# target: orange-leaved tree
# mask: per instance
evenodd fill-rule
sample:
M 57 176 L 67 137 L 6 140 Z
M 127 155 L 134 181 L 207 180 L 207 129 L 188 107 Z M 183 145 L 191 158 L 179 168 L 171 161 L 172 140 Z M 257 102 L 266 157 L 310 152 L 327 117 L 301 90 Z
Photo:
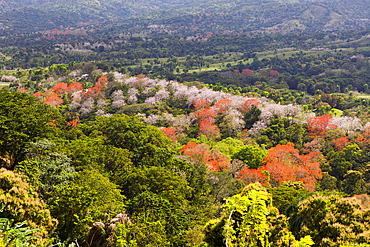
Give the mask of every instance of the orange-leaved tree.
M 220 137 L 220 129 L 214 123 L 205 121 L 201 121 L 198 123 L 199 129 L 199 134 L 202 134 L 206 136 L 207 138 L 212 139 L 216 139 Z
M 93 98 L 100 94 L 101 90 L 101 88 L 97 86 L 96 86 L 89 88 L 85 95 L 88 97 L 92 97 Z
M 65 124 L 72 127 L 77 127 L 79 124 L 80 123 L 78 119 L 74 119 L 70 121 Z
M 57 94 L 62 94 L 68 92 L 68 84 L 64 82 L 59 82 L 61 83 L 58 83 L 52 87 L 52 91 Z
M 63 99 L 59 98 L 59 96 L 55 94 L 51 94 L 53 95 L 49 95 L 43 103 L 46 104 L 50 105 L 51 106 L 57 106 L 61 105 L 64 101 Z
M 333 143 L 336 150 L 339 151 L 343 151 L 343 149 L 347 146 L 351 144 L 350 141 L 349 141 L 347 136 L 343 136 L 345 137 L 340 137 L 332 141 L 332 143 Z
M 248 111 L 254 106 L 259 106 L 261 103 L 255 99 L 248 99 L 239 107 L 241 112 L 244 113 Z
M 103 77 L 98 78 L 98 80 L 96 84 L 96 86 L 100 87 L 104 87 L 108 82 L 108 78 L 105 76 L 101 76 Z
M 230 165 L 228 158 L 217 151 L 211 151 L 210 147 L 206 144 L 198 144 L 194 142 L 189 142 L 188 144 L 184 145 L 180 151 L 183 155 L 188 156 L 189 161 L 198 164 L 206 165 L 208 169 L 209 170 L 215 172 L 227 170 L 227 169 Z
M 332 124 L 331 125 L 332 117 L 331 115 L 323 115 L 319 117 L 311 117 L 308 121 L 308 130 L 310 135 L 313 136 L 322 136 L 326 134 L 327 130 L 336 128 L 336 126 Z
M 247 167 L 246 166 L 243 170 L 238 173 L 237 177 L 245 183 L 248 184 L 258 182 L 265 186 L 268 185 L 269 180 L 269 176 L 267 172 L 266 171 L 262 171 L 259 169 L 250 169 Z
M 75 82 L 73 82 L 69 84 L 67 89 L 68 93 L 72 93 L 76 92 L 81 91 L 84 89 L 82 84 L 79 82 L 73 81 Z
M 171 127 L 164 127 L 160 129 L 164 135 L 165 134 L 168 137 L 174 142 L 178 141 L 177 140 L 176 135 L 176 129 Z
M 302 181 L 307 189 L 311 191 L 315 190 L 315 185 L 316 181 L 322 177 L 322 173 L 319 162 L 315 160 L 319 158 L 319 153 L 312 152 L 306 155 L 300 155 L 299 150 L 295 148 L 293 143 L 288 143 L 284 145 L 278 145 L 274 147 L 269 150 L 268 155 L 264 160 L 266 164 L 258 169 L 269 171 L 272 185 L 278 185 L 285 181 Z
M 288 143 L 284 145 L 278 145 L 270 149 L 267 156 L 264 160 L 266 164 L 256 169 L 252 169 L 244 168 L 237 176 L 246 183 L 256 182 L 265 183 L 270 182 L 272 186 L 277 186 L 286 181 L 302 181 L 306 189 L 314 192 L 316 181 L 322 177 L 322 173 L 319 162 L 315 161 L 321 157 L 319 153 L 312 152 L 306 155 L 300 155 L 299 150 L 295 148 L 293 143 Z
M 215 110 L 216 108 L 217 113 L 221 114 L 225 114 L 230 108 L 232 103 L 232 100 L 228 99 L 220 99 L 219 101 L 214 104 Z

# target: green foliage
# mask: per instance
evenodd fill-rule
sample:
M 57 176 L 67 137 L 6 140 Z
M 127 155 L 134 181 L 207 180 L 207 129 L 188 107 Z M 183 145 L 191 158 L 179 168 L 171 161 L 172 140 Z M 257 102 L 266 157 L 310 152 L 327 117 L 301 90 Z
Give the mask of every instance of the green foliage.
M 38 139 L 52 137 L 58 133 L 56 129 L 51 125 L 57 125 L 61 114 L 55 109 L 51 109 L 49 106 L 36 102 L 35 98 L 23 93 L 11 93 L 0 89 L 0 157 L 2 162 L 2 166 L 13 170 L 17 164 L 24 159 L 25 151 L 27 144 Z
M 365 153 L 363 152 L 357 144 L 352 144 L 347 146 L 341 151 L 336 151 L 332 150 L 327 153 L 329 163 L 331 167 L 329 174 L 341 180 L 343 179 L 346 173 L 350 170 L 361 170 L 364 166 L 364 165 L 367 160 Z
M 278 208 L 280 213 L 287 214 L 287 209 L 288 211 L 290 207 L 297 207 L 300 200 L 303 195 L 308 193 L 309 191 L 308 190 L 304 188 L 304 186 L 302 182 L 284 182 L 279 186 L 277 187 L 273 187 L 268 189 L 271 194 L 272 194 L 273 204 L 276 208 Z
M 10 193 L 0 189 L 0 204 L 12 201 L 4 212 L 16 222 L 26 217 L 28 224 L 39 225 L 44 234 L 53 233 L 53 227 L 32 219 L 51 218 L 42 210 L 48 206 L 59 221 L 57 232 L 61 240 L 83 242 L 88 229 L 96 223 L 104 224 L 101 241 L 91 244 L 97 246 L 104 242 L 116 246 L 225 246 L 268 246 L 312 246 L 313 240 L 305 234 L 311 234 L 318 246 L 358 244 L 368 242 L 368 211 L 354 206 L 353 215 L 347 216 L 352 207 L 329 198 L 306 206 L 300 202 L 308 193 L 299 183 L 285 183 L 269 190 L 253 185 L 241 193 L 243 184 L 237 175 L 247 164 L 249 168 L 261 167 L 269 147 L 292 141 L 300 155 L 317 151 L 321 168 L 325 172 L 316 189 L 345 192 L 350 195 L 369 192 L 370 174 L 365 166 L 369 161 L 369 137 L 363 132 L 360 140 L 358 130 L 331 130 L 321 139 L 310 139 L 304 120 L 308 116 L 299 114 L 284 119 L 277 116 L 269 117 L 263 109 L 269 101 L 261 98 L 261 105 L 241 110 L 236 106 L 239 113 L 220 112 L 215 123 L 224 137 L 232 136 L 216 143 L 198 135 L 197 121 L 187 115 L 191 112 L 189 97 L 178 97 L 171 82 L 166 89 L 171 96 L 154 105 L 143 102 L 164 87 L 144 88 L 150 79 L 140 75 L 124 81 L 124 75 L 109 71 L 114 67 L 122 73 L 133 76 L 143 73 L 152 78 L 178 79 L 198 88 L 207 87 L 215 90 L 254 98 L 264 96 L 282 105 L 275 105 L 278 116 L 280 106 L 286 104 L 303 104 L 304 114 L 314 111 L 318 115 L 340 113 L 344 116 L 359 116 L 362 125 L 369 121 L 369 98 L 356 92 L 369 93 L 369 44 L 366 31 L 358 30 L 319 33 L 318 29 L 340 27 L 344 22 L 349 28 L 360 15 L 365 19 L 368 5 L 362 0 L 349 4 L 343 1 L 313 3 L 254 1 L 246 3 L 197 1 L 195 8 L 193 2 L 183 1 L 170 5 L 165 1 L 154 3 L 161 9 L 171 8 L 170 12 L 148 18 L 127 20 L 125 24 L 109 23 L 89 25 L 86 20 L 109 18 L 121 11 L 111 0 L 72 3 L 68 0 L 59 5 L 65 10 L 46 13 L 34 8 L 30 14 L 27 9 L 2 15 L 4 26 L 19 28 L 23 22 L 7 22 L 13 18 L 36 19 L 38 25 L 26 22 L 28 34 L 5 28 L 1 30 L 0 64 L 5 68 L 18 68 L 1 72 L 2 80 L 10 83 L 8 91 L 39 92 L 38 101 L 42 102 L 54 82 L 64 81 L 68 84 L 75 80 L 80 81 L 86 88 L 94 86 L 96 79 L 106 71 L 109 82 L 94 99 L 76 95 L 73 100 L 68 93 L 61 96 L 67 104 L 55 109 L 44 106 L 25 94 L 0 91 L 0 155 L 1 165 L 28 176 L 15 184 L 3 183 Z M 146 119 L 160 117 L 155 126 L 173 127 L 178 143 L 185 143 L 191 138 L 197 138 L 197 144 L 205 143 L 233 159 L 232 165 L 223 167 L 222 172 L 210 172 L 205 165 L 189 163 L 174 156 L 174 145 L 155 127 L 149 126 L 136 117 L 129 117 L 120 113 L 133 116 L 139 113 Z M 64 128 L 58 113 L 82 123 L 78 126 L 68 126 L 67 139 L 54 140 Z M 132 219 L 124 224 L 108 225 L 108 219 L 126 209 Z M 114 90 L 122 90 L 126 105 L 116 109 L 110 106 Z M 139 2 L 125 3 L 125 8 L 137 16 L 144 6 L 146 11 L 153 7 Z M 267 126 L 254 136 L 248 131 L 258 120 L 263 120 Z M 67 9 L 75 11 L 74 22 L 83 21 L 84 28 L 74 28 L 68 19 Z M 76 106 L 91 102 L 92 111 L 85 115 L 81 109 L 67 106 L 72 100 Z M 345 135 L 350 144 L 338 149 L 332 141 Z M 110 11 L 84 13 L 97 3 Z M 137 100 L 129 100 L 129 89 L 138 89 Z M 291 225 L 296 237 L 290 232 L 287 217 L 276 210 L 291 216 Z M 203 234 L 201 227 L 207 220 L 221 216 L 207 224 Z M 178 12 L 171 10 L 179 4 L 184 8 Z M 194 13 L 205 8 L 210 14 Z M 117 114 L 110 117 L 95 117 L 102 114 Z M 47 202 L 47 206 L 40 201 L 36 192 Z M 294 163 L 293 157 L 287 156 L 287 163 Z M 290 32 L 274 34 L 275 30 L 285 30 Z M 19 71 L 18 67 L 35 68 Z M 313 226 L 309 223 L 312 219 L 318 223 Z M 46 29 L 35 33 L 36 27 Z M 295 33 L 295 28 L 307 30 Z M 28 5 L 31 1 L 17 1 Z M 363 9 L 355 9 L 363 2 Z M 127 198 L 126 208 L 122 194 Z M 343 223 L 348 218 L 351 224 Z
M 232 159 L 237 159 L 242 161 L 247 164 L 248 168 L 252 169 L 256 169 L 264 165 L 263 159 L 267 157 L 268 153 L 268 151 L 264 149 L 257 146 L 246 146 L 232 156 Z
M 129 212 L 132 216 L 132 219 L 135 225 L 131 231 L 131 233 L 135 233 L 135 239 L 139 246 L 147 246 L 151 244 L 157 245 L 160 241 L 162 246 L 183 246 L 184 242 L 184 236 L 189 224 L 189 220 L 184 210 L 180 208 L 166 199 L 158 195 L 148 191 L 146 191 L 138 195 L 130 201 L 128 206 Z
M 62 187 L 56 189 L 51 193 L 50 206 L 53 217 L 57 218 L 60 222 L 58 225 L 56 230 L 61 240 L 83 239 L 90 225 L 96 221 L 104 221 L 124 211 L 125 207 L 124 202 L 124 196 L 121 195 L 116 185 L 110 182 L 108 178 L 105 177 L 96 171 L 90 170 L 79 172 L 74 181 Z
M 94 169 L 107 174 L 114 183 L 118 184 L 121 180 L 131 168 L 132 163 L 131 161 L 132 153 L 126 149 L 116 147 L 112 145 L 105 144 L 102 137 L 91 137 L 81 136 L 81 137 L 73 140 L 60 146 L 60 152 L 64 152 L 71 158 L 71 162 L 76 169 L 77 170 L 90 169 Z
M 258 107 L 253 105 L 250 110 L 244 113 L 243 115 L 245 123 L 245 127 L 246 129 L 250 129 L 253 125 L 258 119 L 261 113 L 261 111 Z
M 226 137 L 228 138 L 223 139 L 215 144 L 213 147 L 214 148 L 218 149 L 221 153 L 229 157 L 231 157 L 241 150 L 244 146 L 243 142 L 241 140 L 235 139 L 231 137 Z
M 25 181 L 27 179 L 23 176 L 3 168 L 0 171 L 0 206 L 2 209 L 0 216 L 18 222 L 27 221 L 27 224 L 31 229 L 38 228 L 37 232 L 40 237 L 44 238 L 48 236 L 48 234 L 52 232 L 57 222 L 52 218 L 46 204 L 41 200 L 30 184 Z
M 209 246 L 221 246 L 220 244 L 224 243 L 228 246 L 306 246 L 310 246 L 313 244 L 308 236 L 300 241 L 296 241 L 291 232 L 286 228 L 287 224 L 287 219 L 283 216 L 278 216 L 278 210 L 272 206 L 271 196 L 261 184 L 257 183 L 248 185 L 241 194 L 238 194 L 227 199 L 223 207 L 225 212 L 220 220 L 210 223 L 206 228 L 206 235 L 205 240 Z
M 149 126 L 143 123 L 137 118 L 124 115 L 114 115 L 110 117 L 100 117 L 95 121 L 83 126 L 83 130 L 87 135 L 94 136 L 104 136 L 104 140 L 105 144 L 112 145 L 118 148 L 126 149 L 133 153 L 131 159 L 135 166 L 166 166 L 170 159 L 173 153 L 171 150 L 171 142 L 169 138 L 165 137 L 159 129 L 152 126 Z
M 131 238 L 130 234 L 130 230 L 128 228 L 126 224 L 118 224 L 116 228 L 113 232 L 113 236 L 111 241 L 110 246 L 115 247 L 136 247 L 138 246 L 136 240 L 130 239 Z
M 351 196 L 356 195 L 369 193 L 370 192 L 366 185 L 366 181 L 365 180 L 362 172 L 358 171 L 349 170 L 344 177 L 344 179 L 342 183 L 343 192 Z
M 256 139 L 259 144 L 264 144 L 270 147 L 275 146 L 278 144 L 286 144 L 287 142 L 291 142 L 296 143 L 298 148 L 302 148 L 304 143 L 307 139 L 308 134 L 307 129 L 304 124 L 300 123 L 295 123 L 290 120 L 286 118 L 282 119 L 274 118 L 271 122 L 268 128 L 262 130 L 261 133 L 262 136 Z
M 47 140 L 41 140 L 35 143 L 31 143 L 26 156 L 27 159 L 19 163 L 15 170 L 26 175 L 28 180 L 38 192 L 43 199 L 47 200 L 51 192 L 56 188 L 61 188 L 71 181 L 75 176 L 75 169 L 71 165 L 71 159 L 64 154 L 53 152 L 52 148 L 55 144 Z
M 248 196 L 236 195 L 228 199 L 225 205 L 226 211 L 229 215 L 229 216 L 225 223 L 223 234 L 225 237 L 226 244 L 231 247 L 232 246 L 268 246 L 268 228 L 267 217 L 268 211 L 266 203 L 269 199 L 265 191 L 252 191 Z M 238 225 L 238 230 L 234 229 L 232 225 Z M 232 218 L 234 213 L 238 219 Z
M 322 196 L 320 195 L 314 195 L 302 201 L 299 204 L 297 213 L 291 218 L 292 224 L 291 224 L 294 235 L 298 238 L 308 234 L 310 235 L 315 243 L 315 246 L 340 246 L 341 244 L 354 243 L 369 243 L 369 225 L 370 221 L 369 217 L 370 213 L 370 209 L 364 209 L 356 199 L 350 198 L 344 198 L 337 195 Z
M 30 229 L 29 227 L 25 227 L 25 222 L 21 223 L 17 223 L 15 224 L 12 222 L 14 221 L 7 218 L 0 218 L 0 231 L 1 235 L 0 240 L 0 245 L 1 247 L 12 246 L 21 247 L 32 246 L 32 247 L 37 245 L 32 244 L 37 238 L 34 234 L 39 229 Z
M 185 178 L 179 175 L 174 172 L 163 167 L 157 167 L 153 166 L 149 167 L 138 168 L 134 169 L 126 174 L 125 173 L 125 177 L 122 177 L 122 183 L 118 184 L 121 186 L 123 194 L 125 194 L 128 199 L 131 199 L 144 192 L 151 192 L 155 194 L 164 198 L 173 204 L 186 209 L 188 203 L 186 199 L 187 198 L 187 194 L 191 192 L 192 188 L 189 187 L 188 183 Z

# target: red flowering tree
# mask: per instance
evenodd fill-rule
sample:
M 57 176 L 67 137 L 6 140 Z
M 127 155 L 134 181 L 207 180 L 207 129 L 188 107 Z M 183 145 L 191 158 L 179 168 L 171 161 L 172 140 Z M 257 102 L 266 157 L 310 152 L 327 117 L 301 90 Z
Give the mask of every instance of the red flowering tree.
M 176 129 L 174 128 L 169 127 L 165 127 L 160 129 L 162 132 L 163 133 L 168 137 L 174 142 L 178 141 L 177 140 L 176 135 Z
M 204 108 L 207 104 L 205 100 L 200 100 L 197 102 L 195 102 L 195 107 L 200 110 L 194 112 L 194 117 L 195 115 L 198 119 L 198 127 L 200 136 L 202 134 L 206 136 L 211 139 L 215 139 L 220 137 L 220 131 L 218 127 L 214 124 L 216 120 L 215 119 L 217 113 L 213 108 L 207 107 L 209 108 Z
M 53 95 L 49 95 L 43 103 L 46 104 L 50 105 L 51 106 L 57 106 L 61 105 L 64 101 L 63 99 L 59 98 L 59 96 L 55 94 L 51 94 Z
M 198 118 L 199 121 L 205 121 L 210 123 L 214 123 L 215 122 L 215 118 L 217 114 L 217 112 L 212 108 L 206 108 L 204 109 L 199 111 L 195 113 Z
M 95 97 L 99 94 L 100 94 L 101 90 L 101 88 L 97 86 L 95 86 L 90 88 L 89 88 L 85 95 L 87 96 L 85 97 L 90 97 L 94 98 Z
M 347 146 L 351 144 L 348 139 L 348 137 L 344 136 L 346 137 L 341 137 L 334 140 L 331 142 L 333 143 L 336 150 L 339 151 L 343 151 L 343 149 Z
M 240 106 L 240 110 L 243 114 L 244 113 L 248 111 L 254 106 L 259 106 L 261 103 L 255 99 L 248 99 Z
M 81 91 L 84 89 L 82 84 L 79 82 L 73 81 L 75 82 L 73 82 L 69 84 L 67 89 L 68 93 L 72 93 L 76 92 Z
M 210 103 L 206 100 L 202 98 L 200 99 L 198 99 L 192 102 L 192 104 L 194 108 L 193 112 L 194 110 L 195 112 L 209 107 L 210 107 Z
M 237 177 L 245 183 L 248 184 L 258 182 L 266 186 L 268 185 L 269 177 L 266 173 L 268 172 L 265 172 L 261 171 L 258 169 L 250 169 L 247 167 L 246 166 L 243 170 L 238 173 Z
M 100 87 L 100 88 L 105 86 L 108 82 L 108 78 L 105 76 L 101 76 L 103 77 L 98 78 L 98 80 L 96 84 L 96 86 Z
M 57 84 L 52 87 L 52 91 L 57 94 L 62 94 L 68 92 L 68 84 L 64 82 L 59 83 Z
M 243 75 L 250 76 L 254 75 L 254 74 L 253 70 L 247 69 L 243 69 L 242 72 Z
M 322 115 L 324 116 L 316 117 L 311 117 L 308 121 L 308 130 L 310 135 L 313 136 L 322 136 L 326 134 L 327 130 L 336 128 L 336 126 L 332 124 L 331 125 L 332 117 L 331 115 Z
M 216 103 L 214 105 L 215 110 L 216 108 L 217 113 L 221 114 L 225 114 L 230 108 L 232 103 L 232 100 L 228 99 L 222 99 L 220 100 Z
M 226 156 L 221 154 L 219 151 L 213 151 L 211 156 L 207 163 L 208 168 L 209 170 L 214 172 L 223 171 L 227 170 L 230 165 L 230 162 Z
M 37 98 L 44 97 L 44 93 L 38 92 L 36 92 L 32 95 Z
M 74 119 L 66 123 L 67 125 L 73 127 L 77 127 L 79 123 L 79 120 L 78 119 Z
M 290 143 L 283 145 L 278 145 L 270 149 L 268 155 L 264 160 L 267 164 L 258 169 L 269 171 L 272 185 L 278 185 L 285 181 L 302 181 L 307 189 L 311 191 L 315 190 L 315 185 L 316 181 L 322 177 L 322 172 L 320 168 L 320 164 L 316 161 L 319 157 L 319 153 L 310 153 L 306 155 L 300 155 L 299 150 L 294 148 L 294 143 Z
M 269 76 L 274 77 L 280 76 L 279 75 L 280 73 L 276 70 L 270 70 L 269 72 Z
M 230 165 L 230 163 L 227 157 L 216 151 L 211 151 L 209 146 L 206 144 L 198 144 L 194 142 L 189 142 L 188 144 L 184 145 L 180 151 L 183 155 L 188 156 L 190 161 L 194 163 L 199 164 L 206 165 L 208 169 L 209 170 L 215 172 L 226 170 Z
M 220 137 L 220 129 L 214 123 L 205 121 L 200 121 L 198 125 L 199 125 L 199 134 L 202 134 L 206 136 L 207 138 L 212 139 L 216 139 Z

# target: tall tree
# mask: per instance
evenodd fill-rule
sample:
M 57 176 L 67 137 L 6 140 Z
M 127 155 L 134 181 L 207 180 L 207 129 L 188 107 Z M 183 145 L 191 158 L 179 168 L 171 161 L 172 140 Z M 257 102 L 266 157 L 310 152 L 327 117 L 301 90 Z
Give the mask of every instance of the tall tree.
M 314 195 L 300 202 L 298 208 L 297 213 L 291 217 L 292 231 L 297 238 L 309 234 L 315 242 L 315 246 L 341 246 L 345 244 L 353 244 L 370 243 L 370 210 L 362 207 L 360 200 L 353 198 L 346 198 L 336 195 L 325 196 L 319 195 Z
M 159 129 L 153 126 L 149 126 L 142 122 L 137 117 L 130 117 L 126 115 L 114 115 L 110 117 L 98 117 L 96 121 L 80 126 L 87 135 L 95 136 L 97 135 L 103 137 L 105 144 L 113 145 L 118 148 L 126 149 L 132 152 L 132 156 L 131 159 L 134 165 L 138 166 L 142 165 L 151 166 L 164 166 L 169 163 L 173 153 L 171 146 L 172 144 L 171 140 L 165 136 Z
M 264 187 L 258 183 L 251 184 L 244 189 L 243 192 L 234 196 L 227 198 L 223 207 L 224 211 L 221 218 L 215 221 L 211 221 L 206 228 L 206 235 L 205 240 L 210 247 L 222 246 L 233 247 L 242 247 L 246 246 L 257 247 L 280 246 L 311 246 L 313 243 L 309 237 L 305 237 L 300 241 L 296 241 L 293 235 L 287 228 L 287 219 L 283 216 L 278 214 L 278 210 L 272 205 L 271 196 Z
M 13 93 L 2 90 L 0 90 L 0 157 L 1 165 L 13 170 L 17 164 L 24 159 L 25 149 L 30 142 L 43 138 L 54 137 L 58 132 L 55 126 L 61 123 L 61 117 L 58 111 L 36 101 L 34 97 L 21 93 Z

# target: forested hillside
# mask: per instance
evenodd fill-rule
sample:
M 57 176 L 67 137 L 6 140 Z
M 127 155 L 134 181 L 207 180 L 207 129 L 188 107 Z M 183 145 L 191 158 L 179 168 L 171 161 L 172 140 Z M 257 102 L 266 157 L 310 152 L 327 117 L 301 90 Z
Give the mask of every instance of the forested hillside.
M 121 21 L 129 19 L 146 19 L 150 21 L 163 20 L 170 18 L 182 18 L 188 15 L 210 15 L 213 22 L 217 22 L 219 16 L 242 27 L 254 30 L 259 30 L 268 28 L 290 30 L 331 30 L 361 28 L 369 26 L 369 6 L 365 0 L 333 0 L 329 1 L 321 0 L 292 1 L 286 0 L 269 0 L 265 1 L 257 0 L 242 1 L 238 0 L 227 1 L 223 0 L 213 1 L 208 0 L 194 1 L 165 1 L 141 0 L 137 1 L 117 0 L 74 1 L 68 0 L 63 1 L 49 0 L 18 0 L 16 1 L 4 1 L 0 2 L 2 29 L 13 29 L 17 32 L 28 32 L 43 31 L 49 29 L 58 28 L 62 25 L 66 27 L 72 27 L 109 21 Z M 211 16 L 216 14 L 216 18 Z
M 370 246 L 370 52 L 369 6 L 365 0 L 259 1 L 207 1 L 129 1 L 107 0 L 84 1 L 25 0 L 21 1 L 0 1 L 0 240 L 0 246 L 137 247 L 157 246 L 180 247 L 269 247 L 341 247 Z
M 74 64 L 64 68 L 62 64 L 46 70 L 25 71 L 24 76 L 36 73 L 43 77 L 48 74 L 48 83 L 30 84 L 22 77 L 3 75 L 2 79 L 12 80 L 9 87 L 1 92 L 1 141 L 2 173 L 1 178 L 2 216 L 20 222 L 26 220 L 25 229 L 3 220 L 2 229 L 11 237 L 16 229 L 37 246 L 53 243 L 75 243 L 86 246 L 218 246 L 225 242 L 239 246 L 256 246 L 268 242 L 274 246 L 323 246 L 329 243 L 338 245 L 369 243 L 369 151 L 369 118 L 361 116 L 316 115 L 306 107 L 294 104 L 280 105 L 255 93 L 227 93 L 210 89 L 198 82 L 184 84 L 174 81 L 151 79 L 143 75 L 132 77 L 114 71 L 104 72 L 91 64 Z M 331 215 L 315 219 L 316 213 L 308 213 L 307 210 L 321 211 Z M 86 74 L 87 65 L 93 68 Z M 319 100 L 325 95 L 317 95 Z

